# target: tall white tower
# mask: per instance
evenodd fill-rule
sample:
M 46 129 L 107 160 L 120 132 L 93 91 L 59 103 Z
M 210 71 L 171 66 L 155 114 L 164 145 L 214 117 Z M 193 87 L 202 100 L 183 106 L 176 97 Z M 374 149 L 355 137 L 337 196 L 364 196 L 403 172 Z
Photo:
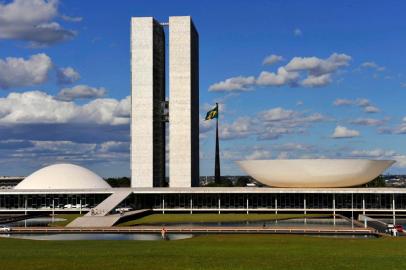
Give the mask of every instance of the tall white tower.
M 169 17 L 169 173 L 169 187 L 185 187 L 198 186 L 199 180 L 199 68 L 199 47 L 198 49 L 199 39 L 198 34 L 190 16 Z
M 131 78 L 132 82 L 131 129 L 131 187 L 151 187 L 162 186 L 165 179 L 165 123 L 162 118 L 162 105 L 165 99 L 165 37 L 163 27 L 155 20 L 151 17 L 139 17 L 131 19 Z
M 155 187 L 163 185 L 165 178 L 165 124 L 166 118 L 162 115 L 165 101 L 165 33 L 162 25 L 151 17 L 132 18 L 131 25 L 131 52 L 132 88 L 131 157 L 132 187 Z M 169 187 L 185 187 L 198 186 L 199 180 L 199 74 L 198 35 L 190 16 L 169 17 Z

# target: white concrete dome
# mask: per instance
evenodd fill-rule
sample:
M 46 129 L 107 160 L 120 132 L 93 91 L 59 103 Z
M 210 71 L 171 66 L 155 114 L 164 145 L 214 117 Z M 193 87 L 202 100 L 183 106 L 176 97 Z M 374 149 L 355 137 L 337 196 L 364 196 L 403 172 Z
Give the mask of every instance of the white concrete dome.
M 297 159 L 295 160 L 245 160 L 237 162 L 242 169 L 256 180 L 264 185 L 276 187 L 283 187 L 308 188 L 312 187 L 319 188 L 348 187 L 361 185 L 367 183 L 375 178 L 396 162 L 392 160 L 377 160 L 355 159 Z
M 38 189 L 42 190 L 51 189 L 97 189 L 110 188 L 110 185 L 102 178 L 93 172 L 83 167 L 72 164 L 55 164 L 43 168 L 36 171 L 27 177 L 14 188 L 17 189 Z

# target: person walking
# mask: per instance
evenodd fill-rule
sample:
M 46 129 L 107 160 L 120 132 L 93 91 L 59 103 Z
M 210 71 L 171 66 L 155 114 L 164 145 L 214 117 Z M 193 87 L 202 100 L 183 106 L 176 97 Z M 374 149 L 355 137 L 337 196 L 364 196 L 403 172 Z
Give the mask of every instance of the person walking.
M 166 240 L 166 229 L 163 227 L 162 226 L 161 232 L 161 236 L 162 240 Z

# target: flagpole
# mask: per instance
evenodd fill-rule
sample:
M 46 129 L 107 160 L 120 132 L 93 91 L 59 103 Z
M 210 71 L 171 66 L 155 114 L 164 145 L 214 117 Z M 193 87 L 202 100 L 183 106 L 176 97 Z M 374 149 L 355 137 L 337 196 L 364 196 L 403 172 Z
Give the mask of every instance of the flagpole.
M 218 122 L 219 114 L 218 103 L 216 103 L 217 108 L 216 127 L 216 138 L 215 157 L 215 183 L 220 183 L 221 178 L 220 180 L 221 175 L 220 170 L 220 160 L 219 149 L 219 145 L 218 126 Z

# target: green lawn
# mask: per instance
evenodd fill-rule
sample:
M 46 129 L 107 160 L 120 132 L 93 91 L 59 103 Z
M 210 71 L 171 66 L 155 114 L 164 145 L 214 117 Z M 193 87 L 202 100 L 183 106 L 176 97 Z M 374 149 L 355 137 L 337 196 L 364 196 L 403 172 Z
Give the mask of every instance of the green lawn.
M 296 270 L 309 269 L 366 269 L 370 270 L 401 269 L 406 269 L 406 238 L 354 239 L 332 238 L 323 238 L 300 236 L 276 235 L 213 235 L 209 236 L 201 236 L 190 239 L 173 241 L 43 241 L 4 239 L 0 239 L 0 269 L 14 270 L 47 269 L 57 270 L 128 269 L 229 269 L 235 270 L 240 269 L 258 270 L 265 269 L 292 269 Z
M 236 221 L 244 221 L 267 220 L 281 219 L 294 218 L 302 218 L 306 216 L 303 214 L 239 214 L 153 214 L 138 219 L 125 222 L 118 225 L 119 226 L 126 226 L 141 225 L 161 223 L 166 224 L 174 223 L 193 222 L 223 222 L 227 221 L 231 222 Z M 309 214 L 305 217 L 312 217 L 325 216 L 327 215 L 313 214 Z

